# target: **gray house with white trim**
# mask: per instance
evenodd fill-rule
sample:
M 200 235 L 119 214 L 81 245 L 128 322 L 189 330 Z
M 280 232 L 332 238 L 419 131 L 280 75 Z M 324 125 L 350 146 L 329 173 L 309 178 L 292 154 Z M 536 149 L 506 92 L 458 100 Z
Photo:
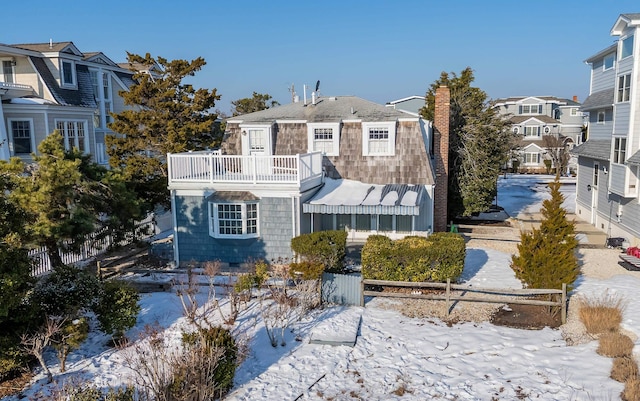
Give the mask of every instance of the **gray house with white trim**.
M 633 245 L 640 245 L 640 89 L 640 13 L 620 15 L 609 33 L 616 38 L 616 43 L 595 54 L 585 61 L 591 67 L 590 94 L 583 104 L 582 109 L 589 113 L 589 122 L 586 142 L 572 151 L 578 158 L 578 172 L 576 206 L 576 215 L 607 233 L 608 237 L 624 237 Z
M 273 260 L 292 257 L 290 239 L 303 233 L 335 229 L 348 231 L 350 240 L 362 240 L 374 233 L 399 238 L 409 235 L 428 235 L 434 229 L 434 153 L 432 124 L 418 117 L 352 96 L 314 97 L 311 101 L 297 102 L 231 118 L 227 122 L 225 136 L 220 151 L 168 154 L 169 185 L 174 219 L 174 252 L 177 265 L 217 260 L 235 267 L 251 259 Z

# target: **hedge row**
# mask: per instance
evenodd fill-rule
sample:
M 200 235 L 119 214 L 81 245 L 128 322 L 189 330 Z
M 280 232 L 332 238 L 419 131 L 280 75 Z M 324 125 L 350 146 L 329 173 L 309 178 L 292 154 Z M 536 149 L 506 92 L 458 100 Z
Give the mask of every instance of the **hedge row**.
M 425 282 L 446 282 L 447 278 L 455 282 L 463 272 L 466 249 L 464 240 L 459 234 L 443 232 L 433 234 L 428 237 L 411 236 L 394 241 L 385 236 L 375 235 L 369 237 L 362 250 L 362 274 L 364 279 L 372 279 L 396 281 Z
M 301 257 L 302 260 L 310 262 L 323 264 L 325 271 L 332 272 L 342 272 L 346 253 L 346 246 L 347 232 L 343 230 L 335 230 L 331 231 L 320 231 L 302 235 L 292 238 L 291 243 L 291 247 L 297 257 Z

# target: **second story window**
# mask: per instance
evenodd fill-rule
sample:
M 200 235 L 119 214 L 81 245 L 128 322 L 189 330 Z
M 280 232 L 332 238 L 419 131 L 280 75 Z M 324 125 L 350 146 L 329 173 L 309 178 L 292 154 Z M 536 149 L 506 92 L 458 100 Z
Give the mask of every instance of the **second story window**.
M 578 108 L 571 108 L 570 111 L 570 115 L 573 116 L 577 116 L 579 115 Z
M 539 138 L 540 136 L 540 127 L 538 126 L 525 126 L 525 137 L 528 138 Z
M 620 59 L 623 59 L 632 55 L 633 54 L 634 36 L 632 35 L 622 40 L 622 44 L 620 54 Z
M 62 86 L 75 86 L 76 84 L 75 76 L 74 65 L 71 61 L 62 60 L 60 65 L 61 79 Z
M 608 70 L 613 68 L 614 66 L 614 62 L 615 58 L 613 54 L 612 55 L 606 56 L 603 61 L 603 70 Z
M 600 124 L 604 124 L 606 116 L 605 111 L 598 111 L 597 116 L 597 123 Z
M 363 156 L 370 156 L 378 155 L 382 156 L 391 156 L 395 154 L 395 144 L 396 126 L 395 122 L 363 123 Z
M 618 77 L 618 81 L 617 98 L 616 97 L 617 102 L 624 102 L 629 101 L 630 97 L 631 75 L 627 73 L 626 75 L 622 75 Z
M 541 114 L 542 112 L 542 105 L 521 105 L 519 108 L 519 114 Z
M 598 177 L 599 171 L 599 165 L 598 163 L 594 163 L 593 179 L 592 184 L 595 187 L 599 186 L 598 185 L 598 181 L 599 175 Z
M 10 83 L 15 83 L 14 76 L 14 64 L 12 60 L 3 60 L 2 63 L 2 73 L 3 81 L 1 82 Z
M 626 138 L 615 138 L 614 141 L 613 158 L 613 162 L 619 164 L 623 164 L 625 160 L 626 152 Z
M 327 156 L 339 156 L 339 147 L 340 123 L 308 123 L 308 151 L 313 152 L 320 151 Z

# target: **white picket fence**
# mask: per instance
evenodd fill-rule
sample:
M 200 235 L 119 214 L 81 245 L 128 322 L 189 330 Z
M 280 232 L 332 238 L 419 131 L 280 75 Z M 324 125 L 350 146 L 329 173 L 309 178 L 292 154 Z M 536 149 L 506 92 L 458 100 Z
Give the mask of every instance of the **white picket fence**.
M 127 233 L 124 239 L 120 241 L 116 244 L 114 238 L 110 234 L 103 236 L 101 231 L 90 234 L 83 243 L 78 253 L 72 252 L 60 251 L 60 255 L 64 264 L 70 265 L 81 262 L 106 252 L 109 248 L 115 245 L 122 246 L 128 245 L 134 241 L 146 238 L 155 234 L 155 224 L 150 217 L 136 224 L 135 232 Z M 51 263 L 45 245 L 29 251 L 28 255 L 34 262 L 32 265 L 32 276 L 38 276 L 44 274 L 52 270 Z

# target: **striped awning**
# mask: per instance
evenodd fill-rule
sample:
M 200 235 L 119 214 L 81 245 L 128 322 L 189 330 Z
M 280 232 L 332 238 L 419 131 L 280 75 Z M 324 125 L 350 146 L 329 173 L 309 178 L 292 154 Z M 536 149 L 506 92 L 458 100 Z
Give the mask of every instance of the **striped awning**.
M 379 185 L 362 183 L 357 181 L 341 179 L 337 180 L 326 179 L 324 186 L 313 198 L 303 204 L 303 212 L 308 213 L 331 214 L 366 214 L 389 215 L 420 215 L 420 205 L 424 200 L 424 185 L 394 184 Z

